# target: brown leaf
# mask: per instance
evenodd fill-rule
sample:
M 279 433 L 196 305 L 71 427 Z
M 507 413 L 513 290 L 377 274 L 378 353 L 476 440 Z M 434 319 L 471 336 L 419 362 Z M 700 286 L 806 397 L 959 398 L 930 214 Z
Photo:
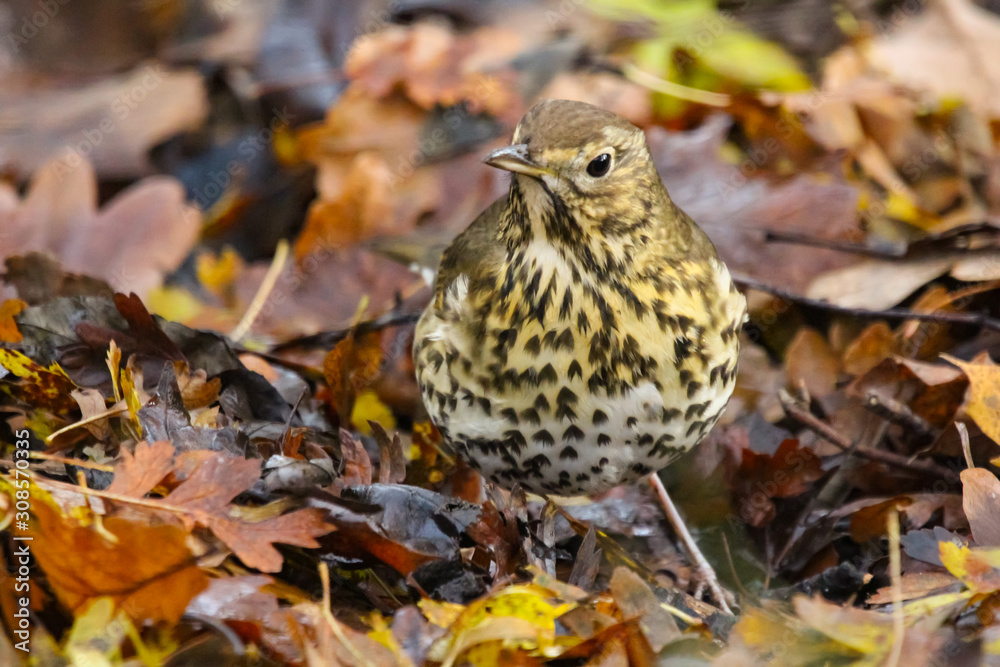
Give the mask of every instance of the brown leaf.
M 825 338 L 813 329 L 805 328 L 799 330 L 787 351 L 786 364 L 789 384 L 796 387 L 800 382 L 804 383 L 811 395 L 816 398 L 822 398 L 833 392 L 836 386 L 840 364 L 839 360 L 830 347 Z
M 870 325 L 848 346 L 843 355 L 843 367 L 845 372 L 854 375 L 862 375 L 873 368 L 885 359 L 896 353 L 898 348 L 897 337 L 885 322 L 880 321 Z
M 339 434 L 342 455 L 344 462 L 344 471 L 340 479 L 344 486 L 370 485 L 373 480 L 373 468 L 370 458 L 359 440 L 354 439 L 350 432 L 345 429 L 341 428 Z
M 1000 480 L 990 471 L 980 468 L 974 468 L 961 471 L 961 478 L 963 489 L 963 508 L 969 521 L 973 537 L 978 546 L 1000 546 L 1000 515 L 997 510 L 1000 505 Z
M 792 291 L 803 292 L 816 273 L 847 265 L 852 261 L 850 256 L 827 249 L 768 242 L 759 231 L 762 226 L 774 231 L 785 231 L 825 240 L 843 241 L 860 236 L 857 221 L 858 189 L 835 173 L 818 179 L 816 174 L 800 173 L 778 184 L 763 178 L 753 178 L 761 171 L 754 160 L 749 159 L 740 164 L 732 164 L 721 159 L 732 121 L 720 114 L 710 118 L 696 130 L 682 133 L 669 133 L 659 127 L 649 128 L 647 136 L 656 165 L 674 201 L 707 232 L 731 270 Z
M 237 458 L 221 454 L 215 454 L 203 460 L 187 479 L 171 492 L 166 500 L 172 505 L 177 505 L 206 514 L 214 514 L 226 511 L 231 500 L 254 484 L 260 477 L 260 460 Z
M 799 448 L 797 440 L 789 439 L 782 442 L 773 455 L 759 454 L 749 449 L 743 449 L 738 483 L 735 490 L 741 517 L 751 525 L 762 526 L 774 518 L 775 508 L 772 499 L 795 496 L 805 492 L 810 484 L 823 476 L 821 459 L 809 448 Z
M 136 445 L 134 455 L 124 446 L 121 451 L 121 458 L 115 468 L 113 481 L 106 490 L 110 493 L 138 498 L 145 496 L 173 470 L 175 449 L 170 442 L 162 441 L 151 443 L 143 441 Z
M 909 600 L 922 598 L 951 587 L 957 587 L 961 584 L 949 573 L 937 571 L 927 572 L 908 572 L 903 574 L 901 578 L 901 587 L 902 593 L 900 600 Z M 886 586 L 879 589 L 867 599 L 867 603 L 875 605 L 882 604 L 889 604 L 894 602 L 892 586 Z
M 680 631 L 673 617 L 661 605 L 656 596 L 645 582 L 634 572 L 624 567 L 617 567 L 612 575 L 609 586 L 612 595 L 624 619 L 637 619 L 642 630 L 654 652 L 658 653 L 669 643 L 680 637 Z
M 458 34 L 442 24 L 419 21 L 410 27 L 392 26 L 356 41 L 345 66 L 348 76 L 371 94 L 378 97 L 386 96 L 399 86 L 405 90 L 407 97 L 425 109 L 430 109 L 437 105 L 448 107 L 465 101 L 474 113 L 485 111 L 497 116 L 518 114 L 519 98 L 508 86 L 504 86 L 484 65 L 516 54 L 521 45 L 517 33 L 498 29 L 484 29 Z
M 810 298 L 824 300 L 842 307 L 876 310 L 894 307 L 910 295 L 932 280 L 946 273 L 954 262 L 954 257 L 922 257 L 910 259 L 896 260 L 867 259 L 848 267 L 835 269 L 818 275 L 812 281 L 805 293 Z
M 353 330 L 331 350 L 324 359 L 323 367 L 324 375 L 333 397 L 334 403 L 342 424 L 346 425 L 350 420 L 355 400 L 359 392 L 373 383 L 379 374 L 382 360 L 381 332 L 366 333 L 356 338 Z
M 185 409 L 191 410 L 208 406 L 218 400 L 221 387 L 221 379 L 217 377 L 208 380 L 205 369 L 197 369 L 192 373 L 189 366 L 185 362 L 174 361 L 174 368 Z
M 195 450 L 174 458 L 174 447 L 166 441 L 151 444 L 139 443 L 134 457 L 124 450 L 109 492 L 141 498 L 170 473 L 182 474 L 186 468 L 193 468 L 183 481 L 163 499 L 148 499 L 151 503 L 163 505 L 163 512 L 177 512 L 177 507 L 185 510 L 179 517 L 189 528 L 198 523 L 209 528 L 248 566 L 268 573 L 281 570 L 282 557 L 272 544 L 279 542 L 311 548 L 317 547 L 316 537 L 330 532 L 333 527 L 325 524 L 321 510 L 306 509 L 258 520 L 252 520 L 229 505 L 232 499 L 253 485 L 260 477 L 260 461 Z M 271 505 L 254 510 L 259 514 L 267 514 Z
M 209 518 L 208 526 L 247 566 L 266 572 L 279 572 L 282 567 L 283 559 L 280 553 L 272 544 L 277 543 L 290 544 L 313 549 L 319 546 L 316 538 L 332 531 L 333 527 L 325 523 L 323 511 L 313 508 L 308 508 L 254 522 L 224 517 Z
M 483 504 L 479 520 L 467 526 L 467 533 L 471 539 L 489 551 L 497 565 L 497 576 L 511 575 L 516 567 L 522 544 L 516 518 L 509 507 L 503 507 L 503 514 L 491 500 Z
M 103 519 L 103 532 L 98 531 L 93 524 L 84 526 L 61 514 L 40 493 L 33 496 L 32 551 L 47 578 L 49 584 L 64 605 L 73 611 L 85 609 L 93 599 L 109 596 L 134 619 L 140 621 L 177 623 L 189 601 L 208 584 L 208 577 L 198 566 L 187 545 L 187 533 L 181 527 L 163 524 L 149 525 L 114 517 Z M 108 541 L 106 534 L 114 535 L 117 542 Z
M 126 290 L 144 294 L 161 283 L 164 275 L 178 267 L 197 239 L 201 224 L 198 211 L 186 204 L 183 186 L 172 177 L 158 176 L 141 181 L 119 194 L 101 211 L 97 210 L 97 184 L 93 170 L 88 161 L 77 156 L 73 161 L 55 160 L 40 168 L 34 175 L 24 201 L 11 210 L 0 209 L 0 227 L 6 234 L 0 257 L 19 255 L 31 251 L 47 251 L 58 257 L 67 272 L 84 274 L 103 279 L 118 291 Z
M 850 535 L 855 542 L 862 544 L 871 539 L 885 535 L 887 530 L 887 521 L 891 512 L 902 510 L 913 502 L 911 498 L 905 497 L 898 497 L 859 509 L 851 515 L 850 524 Z
M 380 461 L 378 482 L 382 484 L 394 484 L 401 483 L 405 480 L 406 474 L 405 460 L 398 432 L 394 434 L 391 442 L 384 428 L 378 422 L 368 421 L 380 450 Z
M 878 67 L 891 73 L 893 78 L 918 91 L 930 91 L 938 100 L 961 99 L 986 117 L 1000 117 L 1000 107 L 995 94 L 1000 87 L 1000 19 L 994 14 L 966 0 L 940 0 L 926 5 L 925 10 L 909 18 L 895 29 L 887 31 L 870 45 L 869 56 Z

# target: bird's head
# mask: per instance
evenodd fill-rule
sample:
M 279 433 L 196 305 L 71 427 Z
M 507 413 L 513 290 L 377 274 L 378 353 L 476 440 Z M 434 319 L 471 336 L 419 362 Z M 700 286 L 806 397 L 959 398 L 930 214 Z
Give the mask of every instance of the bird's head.
M 563 100 L 545 100 L 531 107 L 515 129 L 512 145 L 495 151 L 485 158 L 486 164 L 512 172 L 510 219 L 504 234 L 518 242 L 542 236 L 553 243 L 578 247 L 591 245 L 594 240 L 611 241 L 615 238 L 655 234 L 652 230 L 663 217 L 665 209 L 673 209 L 651 158 L 643 132 L 620 116 L 590 104 Z

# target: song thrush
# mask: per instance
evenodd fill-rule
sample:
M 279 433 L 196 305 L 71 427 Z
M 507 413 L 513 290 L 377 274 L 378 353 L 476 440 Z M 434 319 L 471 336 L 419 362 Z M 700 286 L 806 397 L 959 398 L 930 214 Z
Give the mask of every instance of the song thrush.
M 657 471 L 702 440 L 720 416 L 734 388 L 739 334 L 747 306 L 707 236 L 670 198 L 654 166 L 642 131 L 616 114 L 585 103 L 547 99 L 530 109 L 514 131 L 513 145 L 491 152 L 485 163 L 512 173 L 509 193 L 489 206 L 445 251 L 436 281 L 434 296 L 417 325 L 414 352 L 417 380 L 430 417 L 448 442 L 488 479 L 507 488 L 517 483 L 529 491 L 571 495 L 599 492 Z

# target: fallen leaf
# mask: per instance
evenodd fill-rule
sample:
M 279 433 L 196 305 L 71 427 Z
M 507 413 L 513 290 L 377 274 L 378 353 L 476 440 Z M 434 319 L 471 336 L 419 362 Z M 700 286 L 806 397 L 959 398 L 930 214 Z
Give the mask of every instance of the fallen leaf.
M 798 332 L 786 351 L 786 365 L 789 385 L 796 387 L 802 382 L 812 396 L 820 399 L 835 391 L 841 362 L 831 349 L 825 338 L 815 330 L 803 327 Z
M 153 525 L 112 517 L 104 519 L 102 531 L 62 515 L 42 491 L 35 486 L 32 496 L 33 523 L 30 530 L 33 537 L 32 552 L 46 576 L 48 583 L 65 606 L 72 610 L 81 610 L 95 599 L 107 596 L 137 621 L 177 623 L 192 597 L 207 586 L 208 578 L 198 566 L 187 545 L 187 533 L 181 527 L 163 524 Z M 113 535 L 116 541 L 110 542 L 107 535 Z
M 773 499 L 796 496 L 808 490 L 810 484 L 823 476 L 822 460 L 809 448 L 799 448 L 798 440 L 788 439 L 782 442 L 773 455 L 759 454 L 747 448 L 743 449 L 738 482 L 734 490 L 739 514 L 749 525 L 762 526 L 772 520 L 776 514 Z
M 1000 19 L 994 14 L 966 0 L 937 0 L 899 26 L 874 40 L 869 49 L 872 62 L 890 73 L 894 79 L 916 90 L 929 92 L 938 99 L 961 98 L 988 118 L 1000 116 L 1000 107 L 995 94 L 1000 88 Z
M 813 279 L 804 294 L 809 298 L 827 301 L 837 306 L 870 310 L 880 310 L 894 307 L 927 283 L 947 272 L 955 261 L 951 257 L 924 257 L 911 259 L 893 260 L 869 259 L 847 267 L 834 269 L 820 274 Z
M 354 83 L 376 97 L 386 96 L 399 85 L 408 97 L 426 110 L 436 105 L 447 107 L 466 102 L 473 111 L 488 111 L 497 116 L 518 114 L 518 99 L 509 85 L 503 85 L 497 75 L 490 71 L 517 54 L 521 46 L 521 40 L 516 33 L 507 30 L 486 28 L 459 35 L 441 23 L 422 21 L 406 27 L 392 26 L 356 41 L 345 65 L 346 72 Z
M 53 363 L 47 368 L 41 366 L 20 352 L 10 349 L 0 348 L 0 366 L 20 380 L 18 383 L 0 382 L 0 390 L 23 401 L 36 409 L 47 409 L 57 414 L 65 415 L 74 412 L 78 407 L 70 393 L 77 388 L 57 363 Z
M 373 467 L 369 456 L 360 440 L 355 439 L 346 429 L 341 428 L 339 434 L 341 449 L 344 465 L 344 471 L 339 479 L 343 486 L 353 486 L 370 485 L 373 480 Z
M 101 211 L 97 210 L 97 182 L 92 168 L 86 159 L 78 159 L 71 164 L 58 160 L 48 163 L 34 174 L 25 199 L 18 207 L 8 211 L 0 210 L 0 225 L 5 239 L 0 256 L 7 257 L 33 251 L 48 251 L 59 259 L 66 271 L 93 276 L 104 280 L 117 291 L 132 291 L 142 294 L 161 284 L 164 276 L 178 267 L 194 244 L 200 230 L 200 217 L 196 210 L 186 204 L 183 187 L 175 179 L 164 176 L 151 177 L 132 186 L 115 197 Z
M 862 375 L 897 352 L 899 346 L 895 335 L 885 322 L 880 321 L 870 325 L 848 346 L 843 355 L 843 367 L 845 372 L 852 375 Z
M 961 478 L 963 490 L 963 508 L 971 526 L 973 538 L 978 546 L 1000 547 L 1000 515 L 997 510 L 1000 506 L 1000 480 L 990 471 L 980 468 L 974 468 L 961 471 Z
M 268 573 L 281 570 L 283 559 L 272 543 L 278 542 L 310 548 L 320 546 L 315 538 L 330 532 L 332 527 L 324 522 L 322 512 L 317 509 L 303 509 L 275 516 L 268 506 L 256 509 L 257 515 L 265 515 L 264 519 L 253 519 L 230 504 L 234 497 L 251 487 L 260 477 L 260 462 L 196 450 L 174 457 L 172 444 L 159 442 L 151 445 L 137 446 L 134 458 L 123 452 L 122 462 L 116 470 L 116 479 L 109 488 L 122 495 L 141 498 L 168 474 L 194 467 L 184 480 L 162 499 L 147 499 L 145 503 L 164 508 L 160 512 L 177 515 L 190 530 L 196 523 L 209 528 L 248 566 Z
M 134 454 L 126 448 L 122 449 L 120 459 L 115 468 L 113 480 L 107 488 L 107 492 L 137 498 L 141 498 L 153 490 L 175 467 L 175 448 L 169 441 L 148 442 L 143 441 L 136 444 Z
M 913 599 L 922 598 L 937 592 L 943 592 L 947 589 L 959 585 L 950 573 L 929 571 L 930 572 L 908 572 L 903 574 L 901 578 L 901 595 L 899 599 L 904 601 Z M 866 600 L 867 604 L 890 604 L 894 602 L 892 586 L 886 586 L 879 589 Z
M 22 336 L 18 329 L 14 317 L 26 308 L 28 304 L 18 299 L 8 299 L 0 303 L 0 343 L 18 343 L 22 340 Z
M 968 398 L 965 410 L 985 434 L 995 442 L 1000 444 L 1000 367 L 992 361 L 986 353 L 968 363 L 947 355 L 941 355 L 948 361 L 959 367 L 969 379 L 970 386 Z

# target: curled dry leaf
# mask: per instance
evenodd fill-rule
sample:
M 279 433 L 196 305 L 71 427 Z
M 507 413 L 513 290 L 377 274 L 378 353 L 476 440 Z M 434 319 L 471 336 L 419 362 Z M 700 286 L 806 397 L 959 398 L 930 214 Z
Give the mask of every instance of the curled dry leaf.
M 332 527 L 323 521 L 322 512 L 316 509 L 304 509 L 280 515 L 283 507 L 279 502 L 258 509 L 253 513 L 230 504 L 235 497 L 255 484 L 260 477 L 260 462 L 197 450 L 173 456 L 174 447 L 168 442 L 157 442 L 150 445 L 138 444 L 135 457 L 123 452 L 123 460 L 116 469 L 115 480 L 109 488 L 118 494 L 139 498 L 150 492 L 167 474 L 180 473 L 184 480 L 162 499 L 147 499 L 145 503 L 161 507 L 161 516 L 177 516 L 190 530 L 197 524 L 210 528 L 248 566 L 267 572 L 279 572 L 283 559 L 272 543 L 278 542 L 312 548 L 319 546 L 315 538 L 331 531 Z

